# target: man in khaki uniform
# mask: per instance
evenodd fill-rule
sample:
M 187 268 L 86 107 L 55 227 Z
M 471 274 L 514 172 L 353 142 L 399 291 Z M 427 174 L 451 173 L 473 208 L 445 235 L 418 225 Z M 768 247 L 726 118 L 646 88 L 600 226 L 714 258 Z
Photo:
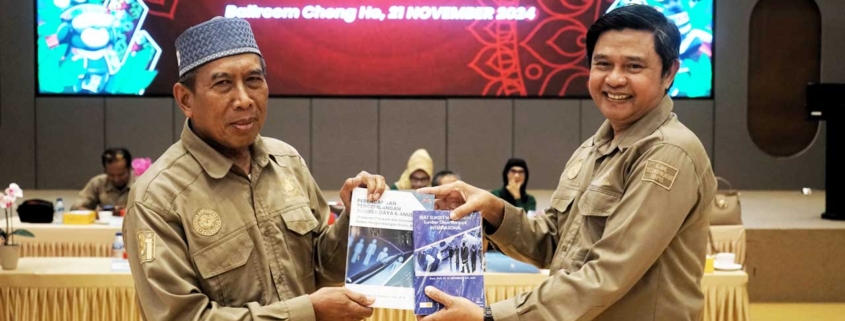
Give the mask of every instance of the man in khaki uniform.
M 111 148 L 104 151 L 101 157 L 105 173 L 93 177 L 80 192 L 77 200 L 71 209 L 76 210 L 95 210 L 104 206 L 126 207 L 129 191 L 135 179 L 131 168 L 132 157 L 128 150 L 121 148 Z
M 186 30 L 176 41 L 181 81 L 174 86 L 174 97 L 187 117 L 180 140 L 169 148 L 138 180 L 129 197 L 129 206 L 123 228 L 128 256 L 142 315 L 147 320 L 358 320 L 372 315 L 372 299 L 339 287 L 317 287 L 343 283 L 349 218 L 347 213 L 342 213 L 333 225 L 327 225 L 329 207 L 300 155 L 288 144 L 258 135 L 265 119 L 268 96 L 264 64 L 248 22 L 240 19 L 216 18 Z M 341 198 L 348 209 L 352 188 L 367 185 L 371 199 L 378 199 L 386 186 L 383 177 L 363 173 L 346 181 L 341 190 Z
M 703 272 L 709 222 L 704 210 L 712 201 L 716 185 L 708 157 L 698 138 L 672 114 L 672 101 L 666 94 L 677 71 L 680 36 L 677 27 L 660 13 L 647 6 L 630 6 L 617 9 L 600 18 L 587 32 L 587 53 L 592 63 L 589 84 L 591 96 L 607 119 L 593 137 L 584 142 L 568 162 L 545 215 L 529 218 L 520 210 L 483 191 L 462 182 L 419 191 L 437 194 L 440 207 L 454 208 L 453 217 L 461 217 L 474 210 L 482 211 L 487 236 L 509 256 L 550 270 L 550 277 L 531 291 L 482 309 L 465 299 L 453 297 L 433 288 L 425 289 L 428 295 L 449 307 L 422 320 L 532 320 L 698 320 L 703 304 L 700 282 Z

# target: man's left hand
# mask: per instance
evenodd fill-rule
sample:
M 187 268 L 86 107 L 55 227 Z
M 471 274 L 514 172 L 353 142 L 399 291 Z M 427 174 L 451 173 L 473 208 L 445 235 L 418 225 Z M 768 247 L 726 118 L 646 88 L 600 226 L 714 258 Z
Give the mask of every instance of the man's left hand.
M 344 183 L 341 189 L 340 194 L 341 199 L 344 206 L 347 211 L 351 209 L 350 207 L 352 191 L 358 187 L 363 187 L 367 188 L 367 199 L 370 201 L 378 201 L 386 188 L 385 180 L 383 176 L 362 171 L 359 174 L 352 178 L 348 178 Z
M 425 290 L 426 295 L 432 299 L 444 305 L 444 308 L 433 314 L 426 316 L 417 316 L 417 321 L 445 321 L 450 320 L 483 321 L 484 310 L 480 307 L 468 299 L 449 295 L 429 285 Z

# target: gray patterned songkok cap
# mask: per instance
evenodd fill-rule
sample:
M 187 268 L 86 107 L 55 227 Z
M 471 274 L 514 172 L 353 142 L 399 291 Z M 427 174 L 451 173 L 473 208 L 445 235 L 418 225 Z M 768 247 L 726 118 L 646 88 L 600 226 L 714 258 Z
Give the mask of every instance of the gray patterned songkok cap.
M 199 66 L 206 63 L 223 57 L 246 53 L 253 53 L 261 55 L 250 25 L 245 19 L 216 17 L 212 19 L 192 27 L 188 29 L 177 38 L 175 44 L 180 77 Z

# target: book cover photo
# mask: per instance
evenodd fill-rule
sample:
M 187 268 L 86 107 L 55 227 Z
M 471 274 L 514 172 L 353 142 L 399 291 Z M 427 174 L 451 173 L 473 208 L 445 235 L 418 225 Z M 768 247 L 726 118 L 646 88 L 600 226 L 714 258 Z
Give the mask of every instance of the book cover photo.
M 414 271 L 412 260 L 414 248 L 413 229 L 413 211 L 434 209 L 434 196 L 406 191 L 385 191 L 377 202 L 367 201 L 367 189 L 357 187 L 352 194 L 350 214 L 350 220 L 345 288 L 376 298 L 372 307 L 408 310 L 414 310 L 414 285 L 413 281 Z
M 452 221 L 449 216 L 450 211 L 437 210 L 439 211 L 417 211 L 413 212 L 414 222 L 414 285 L 415 315 L 430 315 L 443 308 L 442 304 L 430 299 L 424 292 L 425 287 L 433 286 L 448 294 L 466 298 L 484 308 L 485 304 L 483 266 L 484 257 L 482 247 L 481 220 L 480 213 L 474 212 L 458 220 Z

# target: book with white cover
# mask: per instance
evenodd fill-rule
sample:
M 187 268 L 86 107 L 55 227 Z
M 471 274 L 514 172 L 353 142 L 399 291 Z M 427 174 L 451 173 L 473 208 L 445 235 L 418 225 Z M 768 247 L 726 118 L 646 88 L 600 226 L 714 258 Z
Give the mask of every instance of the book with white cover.
M 414 269 L 412 257 L 414 252 L 413 220 L 413 211 L 432 210 L 434 205 L 434 196 L 406 191 L 386 190 L 377 202 L 367 201 L 367 189 L 357 188 L 353 190 L 350 208 L 350 220 L 345 288 L 376 298 L 372 307 L 408 310 L 414 310 Z

